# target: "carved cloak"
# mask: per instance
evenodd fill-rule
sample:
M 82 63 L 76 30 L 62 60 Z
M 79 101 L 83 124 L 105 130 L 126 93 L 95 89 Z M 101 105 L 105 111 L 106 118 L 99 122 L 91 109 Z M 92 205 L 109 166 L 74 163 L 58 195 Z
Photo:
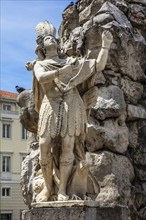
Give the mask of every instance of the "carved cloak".
M 77 86 L 84 82 L 95 73 L 95 59 L 89 60 L 80 59 L 74 58 L 69 58 L 64 62 L 56 64 L 45 64 L 39 60 L 39 64 L 43 67 L 45 71 L 52 70 L 57 69 L 55 68 L 61 67 L 69 63 L 72 67 L 72 74 L 68 73 L 68 75 L 63 78 L 61 77 L 55 79 L 54 82 L 62 94 L 62 97 L 51 98 L 47 98 L 42 92 L 39 87 L 40 87 L 35 78 L 34 82 L 34 91 L 35 105 L 38 111 L 40 104 L 41 106 L 39 113 L 38 135 L 41 137 L 45 135 L 52 137 L 50 138 L 54 138 L 59 135 L 63 138 L 67 133 L 71 136 L 78 136 L 87 132 L 87 121 L 86 108 L 77 88 Z M 41 102 L 41 97 L 44 97 L 42 103 Z

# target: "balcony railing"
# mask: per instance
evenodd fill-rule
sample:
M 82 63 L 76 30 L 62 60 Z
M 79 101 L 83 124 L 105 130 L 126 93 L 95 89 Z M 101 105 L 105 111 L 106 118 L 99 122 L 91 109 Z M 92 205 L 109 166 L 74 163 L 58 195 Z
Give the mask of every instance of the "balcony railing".
M 0 110 L 0 114 L 3 115 L 1 114 L 8 115 L 19 115 L 21 113 L 18 111 L 12 111 L 4 110 Z

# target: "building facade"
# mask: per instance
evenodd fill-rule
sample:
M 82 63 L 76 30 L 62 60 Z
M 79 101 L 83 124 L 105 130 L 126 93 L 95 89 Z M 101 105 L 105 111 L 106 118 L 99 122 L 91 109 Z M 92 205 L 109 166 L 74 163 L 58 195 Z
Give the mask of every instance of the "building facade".
M 21 163 L 27 154 L 27 132 L 21 124 L 19 119 L 20 113 L 20 109 L 17 104 L 16 101 L 18 94 L 4 91 L 0 91 L 0 202 L 1 206 L 0 219 L 3 220 L 21 220 L 21 211 L 27 208 L 23 201 L 20 184 Z

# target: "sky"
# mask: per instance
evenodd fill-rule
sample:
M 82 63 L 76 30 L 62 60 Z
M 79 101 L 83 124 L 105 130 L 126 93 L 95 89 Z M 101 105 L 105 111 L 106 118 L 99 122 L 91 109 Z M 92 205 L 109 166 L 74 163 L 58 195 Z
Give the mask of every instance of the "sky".
M 15 86 L 17 85 L 26 89 L 32 89 L 32 72 L 26 70 L 25 65 L 28 61 L 33 61 L 36 57 L 35 53 L 36 41 L 36 37 L 35 28 L 38 23 L 42 21 L 47 20 L 51 23 L 56 27 L 57 31 L 61 23 L 63 10 L 67 7 L 71 0 L 17 0 L 0 0 L 1 23 L 0 46 L 0 90 L 2 90 L 17 93 Z

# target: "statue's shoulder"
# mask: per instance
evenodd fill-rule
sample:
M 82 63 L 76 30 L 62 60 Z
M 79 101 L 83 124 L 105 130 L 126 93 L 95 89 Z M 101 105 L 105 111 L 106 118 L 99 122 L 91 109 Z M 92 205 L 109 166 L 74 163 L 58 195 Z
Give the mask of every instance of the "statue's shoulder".
M 42 60 L 43 61 L 38 60 L 37 59 L 36 64 L 40 65 L 44 63 L 46 61 Z
M 41 67 L 44 65 L 44 61 L 41 61 L 37 60 L 34 67 L 36 68 Z

